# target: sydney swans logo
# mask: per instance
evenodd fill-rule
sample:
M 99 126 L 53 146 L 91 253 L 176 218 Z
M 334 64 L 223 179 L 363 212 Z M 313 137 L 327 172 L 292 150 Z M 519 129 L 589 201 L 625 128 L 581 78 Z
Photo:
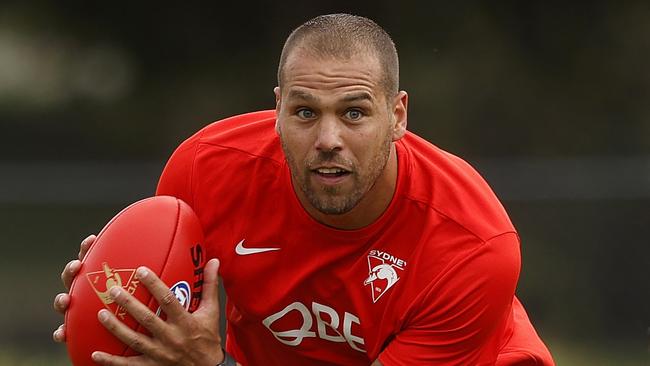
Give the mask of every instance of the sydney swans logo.
M 95 292 L 106 308 L 116 314 L 120 319 L 124 320 L 127 314 L 126 310 L 121 306 L 117 306 L 109 294 L 110 287 L 118 286 L 123 288 L 133 295 L 139 284 L 139 280 L 134 275 L 136 269 L 115 269 L 110 267 L 105 261 L 102 265 L 102 271 L 91 272 L 86 274 L 88 281 Z
M 400 277 L 397 270 L 403 271 L 406 265 L 405 261 L 394 256 L 388 253 L 377 250 L 371 250 L 368 255 L 369 277 L 364 281 L 364 285 L 370 285 L 373 303 L 375 303 L 392 287 L 397 283 Z

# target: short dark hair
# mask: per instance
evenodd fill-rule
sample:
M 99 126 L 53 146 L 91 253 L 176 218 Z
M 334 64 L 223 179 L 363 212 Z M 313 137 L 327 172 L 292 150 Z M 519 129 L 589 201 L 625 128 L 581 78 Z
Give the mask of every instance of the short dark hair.
M 388 33 L 373 21 L 364 17 L 347 14 L 322 15 L 307 21 L 292 32 L 287 39 L 281 53 L 278 69 L 278 85 L 282 85 L 285 64 L 290 53 L 298 46 L 302 46 L 319 56 L 349 59 L 359 54 L 360 49 L 363 53 L 375 56 L 378 60 L 383 74 L 380 81 L 387 98 L 397 94 L 399 87 L 399 62 L 395 45 Z

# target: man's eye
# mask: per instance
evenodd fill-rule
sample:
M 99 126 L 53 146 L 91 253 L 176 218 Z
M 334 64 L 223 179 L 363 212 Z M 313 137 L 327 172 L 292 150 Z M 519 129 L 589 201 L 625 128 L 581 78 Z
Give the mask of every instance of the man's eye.
M 363 117 L 363 113 L 360 111 L 355 109 L 351 109 L 351 110 L 346 111 L 345 115 L 347 119 L 354 121 L 356 121 L 362 118 Z
M 312 111 L 308 109 L 301 109 L 297 111 L 297 115 L 301 118 L 306 119 L 311 119 L 315 117 L 315 113 Z

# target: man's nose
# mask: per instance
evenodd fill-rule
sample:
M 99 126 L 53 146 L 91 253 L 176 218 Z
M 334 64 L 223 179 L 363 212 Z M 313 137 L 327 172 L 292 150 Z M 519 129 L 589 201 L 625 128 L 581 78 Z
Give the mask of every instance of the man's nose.
M 315 149 L 322 151 L 337 151 L 343 149 L 343 144 L 341 136 L 342 130 L 341 122 L 334 116 L 328 116 L 326 115 L 321 117 L 320 121 L 318 123 L 317 138 L 315 142 Z

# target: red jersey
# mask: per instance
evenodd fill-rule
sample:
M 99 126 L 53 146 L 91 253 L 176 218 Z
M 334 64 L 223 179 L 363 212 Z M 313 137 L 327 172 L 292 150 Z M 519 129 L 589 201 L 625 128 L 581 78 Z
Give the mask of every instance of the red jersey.
M 397 188 L 388 209 L 372 224 L 357 230 L 340 230 L 318 223 L 304 210 L 295 193 L 278 135 L 274 132 L 275 111 L 263 111 L 229 118 L 209 125 L 180 145 L 172 156 L 161 177 L 157 193 L 179 197 L 192 206 L 204 226 L 208 258 L 217 257 L 221 262 L 220 274 L 227 294 L 227 349 L 241 365 L 368 365 L 378 358 L 384 365 L 490 365 L 511 360 L 529 360 L 531 365 L 553 364 L 550 356 L 536 334 L 514 294 L 520 267 L 519 238 L 501 204 L 481 177 L 468 164 L 411 133 L 395 143 L 398 160 Z

